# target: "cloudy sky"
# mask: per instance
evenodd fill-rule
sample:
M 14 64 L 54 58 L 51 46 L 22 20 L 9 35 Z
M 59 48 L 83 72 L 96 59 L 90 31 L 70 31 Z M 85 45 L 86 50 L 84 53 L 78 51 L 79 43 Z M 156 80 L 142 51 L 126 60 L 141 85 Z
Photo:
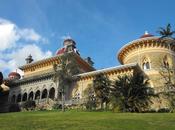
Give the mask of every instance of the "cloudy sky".
M 62 46 L 63 39 L 68 36 L 71 36 L 77 43 L 77 47 L 80 51 L 82 57 L 90 56 L 94 60 L 96 69 L 99 69 L 119 65 L 119 63 L 116 58 L 116 55 L 118 51 L 123 45 L 132 40 L 139 38 L 146 30 L 155 35 L 159 27 L 164 27 L 167 23 L 171 23 L 172 27 L 175 27 L 175 0 L 169 0 L 130 0 L 1 0 L 0 5 L 0 71 L 4 72 L 6 75 L 11 71 L 15 71 L 18 66 L 25 64 L 25 58 L 30 54 L 32 55 L 35 61 L 38 60 L 55 55 L 56 50 Z

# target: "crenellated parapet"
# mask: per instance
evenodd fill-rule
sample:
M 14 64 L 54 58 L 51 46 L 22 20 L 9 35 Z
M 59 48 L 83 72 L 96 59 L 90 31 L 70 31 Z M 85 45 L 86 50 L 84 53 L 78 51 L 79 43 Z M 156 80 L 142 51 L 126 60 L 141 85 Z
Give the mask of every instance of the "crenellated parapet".
M 166 42 L 162 40 L 160 40 L 160 37 L 147 37 L 145 38 L 141 38 L 130 42 L 124 46 L 120 49 L 117 55 L 117 57 L 121 64 L 125 64 L 129 62 L 126 61 L 131 57 L 135 56 L 139 56 L 141 54 L 145 52 L 153 52 L 153 51 L 155 52 L 168 53 L 172 55 L 175 55 L 175 45 L 171 45 L 171 46 Z M 170 39 L 166 39 L 170 41 L 172 40 Z

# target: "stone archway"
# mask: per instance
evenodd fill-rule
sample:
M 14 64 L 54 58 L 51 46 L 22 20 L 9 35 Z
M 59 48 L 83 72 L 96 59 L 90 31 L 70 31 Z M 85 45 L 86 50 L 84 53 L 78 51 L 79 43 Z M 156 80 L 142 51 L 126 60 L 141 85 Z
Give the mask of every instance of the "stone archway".
M 27 101 L 27 93 L 24 93 L 23 96 L 22 101 Z
M 44 89 L 42 93 L 42 98 L 41 96 L 42 99 L 47 98 L 47 89 Z
M 34 94 L 32 90 L 29 94 L 28 100 L 33 100 Z
M 35 94 L 35 100 L 40 99 L 40 90 L 37 90 Z
M 14 94 L 11 98 L 11 102 L 14 103 L 15 103 L 16 99 L 16 96 Z
M 17 102 L 21 102 L 21 98 L 22 98 L 21 94 L 18 94 L 17 98 Z
M 55 97 L 55 88 L 52 87 L 49 92 L 49 98 L 54 99 Z

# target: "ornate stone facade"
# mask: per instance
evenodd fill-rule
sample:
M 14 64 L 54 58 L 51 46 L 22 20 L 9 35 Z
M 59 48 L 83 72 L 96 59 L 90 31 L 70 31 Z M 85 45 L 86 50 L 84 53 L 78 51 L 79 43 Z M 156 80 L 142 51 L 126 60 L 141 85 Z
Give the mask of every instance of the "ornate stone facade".
M 98 74 L 102 73 L 108 76 L 110 80 L 116 80 L 118 75 L 132 74 L 137 71 L 141 71 L 142 73 L 146 74 L 150 81 L 150 86 L 154 88 L 155 92 L 164 91 L 165 81 L 161 74 L 162 66 L 168 66 L 175 69 L 175 46 L 173 45 L 166 44 L 160 40 L 160 38 L 147 33 L 138 39 L 130 42 L 120 49 L 117 55 L 118 59 L 122 65 L 110 68 L 99 70 L 95 70 L 92 66 L 93 62 L 89 62 L 86 60 L 82 59 L 76 48 L 76 43 L 72 40 L 66 40 L 65 46 L 58 51 L 56 56 L 39 61 L 30 63 L 20 67 L 19 68 L 24 71 L 24 78 L 17 80 L 15 80 L 13 85 L 10 90 L 9 98 L 9 102 L 19 102 L 29 100 L 29 99 L 34 100 L 51 99 L 54 101 L 55 99 L 59 100 L 59 96 L 58 87 L 52 80 L 53 74 L 53 64 L 60 64 L 60 56 L 63 55 L 66 50 L 72 53 L 80 67 L 81 73 L 82 74 L 74 75 L 80 79 L 73 84 L 71 91 L 67 95 L 67 100 L 76 99 L 80 99 L 84 97 L 83 93 L 86 88 L 91 86 L 94 76 Z M 162 100 L 162 101 L 156 99 L 153 106 L 154 108 L 167 107 L 166 101 Z M 174 69 L 172 73 L 174 76 Z M 166 40 L 171 40 L 170 38 Z
M 62 47 L 59 51 L 58 49 L 56 56 L 55 56 L 45 59 L 39 61 L 33 62 L 31 55 L 27 58 L 26 59 L 27 64 L 20 67 L 19 68 L 24 71 L 24 75 L 20 80 L 19 75 L 19 74 L 15 72 L 13 72 L 9 74 L 9 78 L 12 82 L 10 89 L 9 95 L 8 102 L 13 103 L 17 103 L 24 102 L 28 100 L 34 100 L 38 103 L 42 103 L 44 100 L 45 102 L 52 101 L 57 101 L 61 100 L 59 89 L 58 83 L 55 83 L 53 79 L 54 74 L 54 70 L 53 67 L 55 63 L 58 67 L 61 63 L 61 59 L 59 58 L 64 55 L 64 51 L 70 54 L 72 58 L 74 58 L 77 63 L 79 67 L 80 68 L 78 68 L 81 73 L 92 71 L 95 69 L 91 66 L 93 62 L 92 62 L 89 57 L 87 61 L 81 58 L 79 53 L 75 46 L 76 44 L 72 39 L 68 39 L 64 41 L 64 50 Z M 71 92 L 72 88 L 70 86 L 70 90 L 66 93 L 66 100 L 72 99 L 71 98 Z

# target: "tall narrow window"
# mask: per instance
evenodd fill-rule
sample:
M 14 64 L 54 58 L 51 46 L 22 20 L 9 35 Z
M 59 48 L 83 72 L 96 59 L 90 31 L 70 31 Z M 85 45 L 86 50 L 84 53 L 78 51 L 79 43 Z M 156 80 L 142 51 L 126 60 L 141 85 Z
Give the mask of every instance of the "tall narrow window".
M 170 66 L 169 65 L 169 61 L 167 56 L 166 55 L 163 59 L 163 65 L 165 68 L 169 68 Z
M 150 65 L 150 60 L 149 62 L 148 58 L 144 58 L 143 62 L 142 63 L 142 68 L 145 70 L 147 70 L 151 68 Z

